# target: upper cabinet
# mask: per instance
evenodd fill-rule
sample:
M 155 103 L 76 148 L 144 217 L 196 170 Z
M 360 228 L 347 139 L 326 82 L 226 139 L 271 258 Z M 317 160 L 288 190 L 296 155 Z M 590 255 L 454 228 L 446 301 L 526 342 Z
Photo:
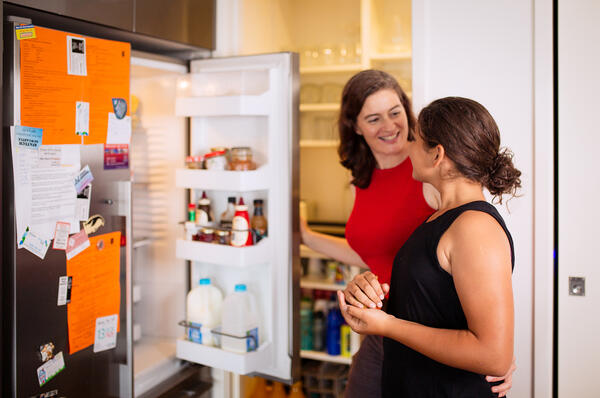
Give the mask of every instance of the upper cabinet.
M 6 2 L 85 21 L 94 23 L 131 32 L 141 33 L 155 38 L 167 40 L 212 50 L 215 46 L 215 0 L 57 0 L 11 0 Z

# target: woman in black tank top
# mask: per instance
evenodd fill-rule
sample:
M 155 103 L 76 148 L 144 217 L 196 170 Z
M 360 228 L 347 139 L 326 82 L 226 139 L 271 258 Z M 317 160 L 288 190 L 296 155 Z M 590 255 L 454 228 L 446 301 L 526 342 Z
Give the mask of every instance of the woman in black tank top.
M 383 397 L 440 397 L 475 398 L 495 396 L 483 374 L 503 376 L 510 367 L 513 355 L 514 316 L 511 277 L 514 264 L 514 252 L 512 238 L 501 216 L 493 206 L 485 201 L 483 187 L 502 203 L 502 194 L 514 195 L 520 186 L 520 172 L 512 165 L 512 153 L 507 149 L 500 150 L 500 137 L 496 123 L 484 107 L 476 102 L 465 98 L 449 97 L 435 101 L 421 111 L 415 142 L 411 144 L 410 155 L 415 179 L 432 184 L 441 194 L 441 208 L 411 234 L 395 258 L 386 312 L 376 309 L 361 309 L 346 304 L 343 293 L 338 293 L 343 314 L 350 326 L 358 333 L 382 335 L 384 351 L 382 383 Z

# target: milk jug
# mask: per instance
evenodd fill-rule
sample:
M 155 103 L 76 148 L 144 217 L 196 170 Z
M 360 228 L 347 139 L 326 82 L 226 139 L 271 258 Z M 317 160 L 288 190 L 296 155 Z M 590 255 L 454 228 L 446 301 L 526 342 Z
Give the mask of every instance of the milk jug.
M 221 336 L 222 346 L 223 349 L 239 353 L 244 353 L 257 350 L 259 341 L 259 320 L 256 302 L 253 296 L 248 292 L 245 284 L 239 284 L 235 286 L 235 291 L 226 297 L 223 303 L 222 328 L 222 333 L 239 337 L 252 336 L 255 338 L 238 338 L 225 336 Z
M 188 293 L 187 298 L 187 321 L 191 323 L 193 327 L 188 328 L 188 339 L 194 342 L 212 346 L 215 345 L 215 336 L 212 335 L 211 330 L 220 324 L 223 301 L 223 297 L 221 291 L 216 287 L 212 285 L 210 278 L 204 278 L 199 280 L 199 285 Z

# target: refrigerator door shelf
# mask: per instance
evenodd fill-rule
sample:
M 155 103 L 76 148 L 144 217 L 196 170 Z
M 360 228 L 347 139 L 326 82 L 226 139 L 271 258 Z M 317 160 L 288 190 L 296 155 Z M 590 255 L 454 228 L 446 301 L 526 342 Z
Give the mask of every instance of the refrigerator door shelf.
M 177 98 L 175 109 L 176 116 L 191 117 L 222 116 L 268 116 L 272 111 L 271 95 L 269 91 L 259 95 L 239 95 L 235 96 L 197 97 Z
M 221 369 L 243 375 L 263 371 L 271 367 L 273 360 L 272 345 L 268 342 L 262 344 L 257 351 L 244 354 L 240 354 L 231 352 L 217 348 L 196 343 L 180 338 L 177 342 L 176 354 L 177 358 L 215 368 Z
M 228 191 L 234 191 L 239 192 L 269 189 L 272 183 L 269 177 L 269 169 L 266 165 L 255 170 L 247 171 L 222 171 L 189 169 L 176 169 L 176 186 L 181 188 Z
M 271 246 L 269 238 L 264 238 L 257 245 L 244 247 L 238 247 L 180 239 L 176 240 L 176 258 L 205 263 L 241 267 L 246 267 L 269 262 L 271 251 Z

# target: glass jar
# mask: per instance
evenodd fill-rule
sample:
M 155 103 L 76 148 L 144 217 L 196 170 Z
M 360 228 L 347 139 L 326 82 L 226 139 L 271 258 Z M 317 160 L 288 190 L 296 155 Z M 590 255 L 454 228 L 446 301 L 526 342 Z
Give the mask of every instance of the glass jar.
M 231 149 L 231 160 L 229 165 L 231 170 L 241 171 L 254 170 L 257 168 L 256 163 L 252 159 L 253 156 L 251 148 L 247 147 L 235 147 Z
M 227 166 L 226 151 L 214 151 L 204 155 L 205 165 L 206 169 L 211 170 L 227 170 Z
M 227 230 L 217 230 L 215 234 L 216 236 L 216 243 L 225 245 L 229 245 L 230 243 L 230 232 Z
M 202 228 L 201 230 L 200 241 L 208 243 L 212 243 L 215 239 L 214 229 L 210 228 Z
M 202 156 L 189 156 L 187 157 L 186 158 L 186 167 L 190 169 L 202 169 L 203 167 L 203 160 L 204 160 Z

